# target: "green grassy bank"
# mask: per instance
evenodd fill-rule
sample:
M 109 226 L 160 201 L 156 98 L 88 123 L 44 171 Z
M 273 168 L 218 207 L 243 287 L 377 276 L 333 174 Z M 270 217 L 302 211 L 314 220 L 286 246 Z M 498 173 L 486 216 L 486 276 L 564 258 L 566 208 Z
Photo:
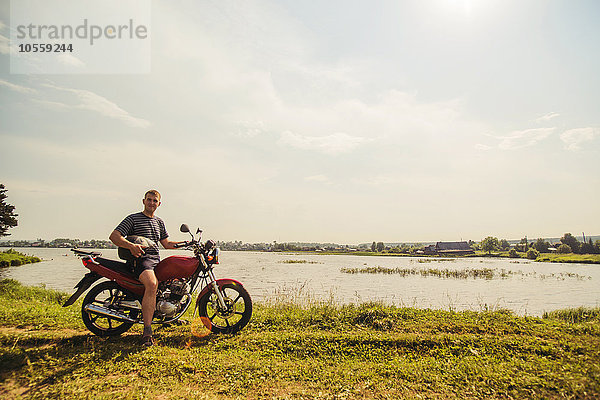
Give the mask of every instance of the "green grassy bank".
M 389 307 L 376 304 L 341 306 L 320 303 L 299 305 L 282 302 L 256 305 L 250 325 L 236 336 L 209 334 L 192 321 L 192 325 L 158 329 L 156 346 L 144 351 L 139 344 L 139 327 L 121 337 L 106 340 L 90 335 L 80 321 L 80 303 L 68 308 L 60 307 L 69 295 L 40 288 L 24 287 L 12 280 L 0 281 L 0 399 L 64 398 L 125 399 L 390 399 L 407 398 L 454 399 L 565 398 L 592 399 L 600 397 L 600 312 L 596 309 L 547 314 L 545 318 L 517 317 L 508 312 L 458 312 Z
M 32 256 L 28 256 L 12 249 L 0 252 L 0 267 L 17 266 L 30 263 L 39 262 L 42 260 L 38 257 Z
M 545 262 L 566 263 L 598 264 L 600 264 L 600 255 L 596 254 L 575 254 L 571 253 L 567 254 L 548 254 L 544 253 L 539 256 L 535 261 Z

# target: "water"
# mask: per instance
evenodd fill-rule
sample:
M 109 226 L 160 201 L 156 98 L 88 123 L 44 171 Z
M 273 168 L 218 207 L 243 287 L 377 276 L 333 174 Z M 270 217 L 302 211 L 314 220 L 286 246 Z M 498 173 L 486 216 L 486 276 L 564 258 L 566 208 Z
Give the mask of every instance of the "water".
M 380 301 L 386 304 L 424 308 L 463 310 L 509 309 L 519 315 L 541 316 L 545 311 L 581 306 L 592 307 L 600 306 L 600 265 L 543 263 L 520 260 L 480 258 L 466 258 L 447 261 L 406 257 L 294 254 L 251 252 L 221 252 L 221 264 L 214 269 L 218 278 L 233 278 L 243 283 L 255 301 L 266 301 L 279 299 L 312 300 L 331 300 L 338 304 Z M 44 285 L 48 288 L 71 292 L 74 286 L 88 270 L 82 264 L 68 249 L 39 248 L 24 248 L 17 251 L 43 258 L 44 262 L 0 269 L 0 279 L 13 278 L 27 285 Z M 350 274 L 341 272 L 342 268 L 377 267 L 393 268 L 454 270 L 490 268 L 496 273 L 493 279 L 461 279 L 414 275 L 403 277 L 397 274 Z M 162 258 L 174 254 L 191 254 L 181 250 L 161 250 Z M 117 259 L 116 250 L 102 249 L 103 257 Z M 513 272 L 506 278 L 499 277 L 501 270 Z M 307 261 L 304 263 L 288 263 L 284 261 Z

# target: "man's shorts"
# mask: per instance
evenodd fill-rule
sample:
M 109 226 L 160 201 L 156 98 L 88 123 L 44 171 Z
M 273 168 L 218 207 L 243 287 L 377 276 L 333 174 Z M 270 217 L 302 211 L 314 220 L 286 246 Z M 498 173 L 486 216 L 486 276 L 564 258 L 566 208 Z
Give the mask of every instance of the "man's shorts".
M 154 270 L 155 266 L 161 261 L 159 255 L 142 255 L 134 260 L 134 266 L 133 271 L 135 276 L 139 277 L 140 274 L 145 270 Z

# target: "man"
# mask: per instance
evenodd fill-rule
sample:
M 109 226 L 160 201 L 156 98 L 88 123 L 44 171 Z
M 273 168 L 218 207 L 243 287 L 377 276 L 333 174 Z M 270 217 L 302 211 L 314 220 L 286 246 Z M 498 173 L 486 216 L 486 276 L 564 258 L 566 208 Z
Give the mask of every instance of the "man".
M 142 201 L 144 207 L 143 211 L 129 215 L 119 224 L 108 238 L 117 246 L 128 249 L 135 258 L 134 272 L 139 278 L 145 289 L 142 301 L 142 313 L 144 328 L 141 342 L 145 346 L 153 346 L 152 329 L 151 325 L 156 305 L 156 298 L 158 281 L 154 272 L 154 268 L 160 260 L 158 246 L 144 247 L 140 244 L 133 243 L 125 238 L 130 235 L 142 236 L 152 240 L 155 244 L 160 242 L 165 249 L 173 249 L 178 242 L 170 241 L 163 220 L 154 215 L 160 204 L 161 195 L 157 190 L 149 190 Z

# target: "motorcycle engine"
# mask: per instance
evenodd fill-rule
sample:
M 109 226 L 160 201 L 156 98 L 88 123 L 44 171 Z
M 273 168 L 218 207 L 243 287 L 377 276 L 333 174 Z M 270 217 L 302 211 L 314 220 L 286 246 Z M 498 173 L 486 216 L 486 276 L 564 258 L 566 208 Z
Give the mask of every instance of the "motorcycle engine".
M 180 312 L 188 301 L 190 286 L 184 279 L 175 279 L 166 282 L 162 282 L 159 286 L 159 294 L 156 305 L 156 310 L 160 313 L 162 317 L 167 318 L 173 317 L 176 313 Z

